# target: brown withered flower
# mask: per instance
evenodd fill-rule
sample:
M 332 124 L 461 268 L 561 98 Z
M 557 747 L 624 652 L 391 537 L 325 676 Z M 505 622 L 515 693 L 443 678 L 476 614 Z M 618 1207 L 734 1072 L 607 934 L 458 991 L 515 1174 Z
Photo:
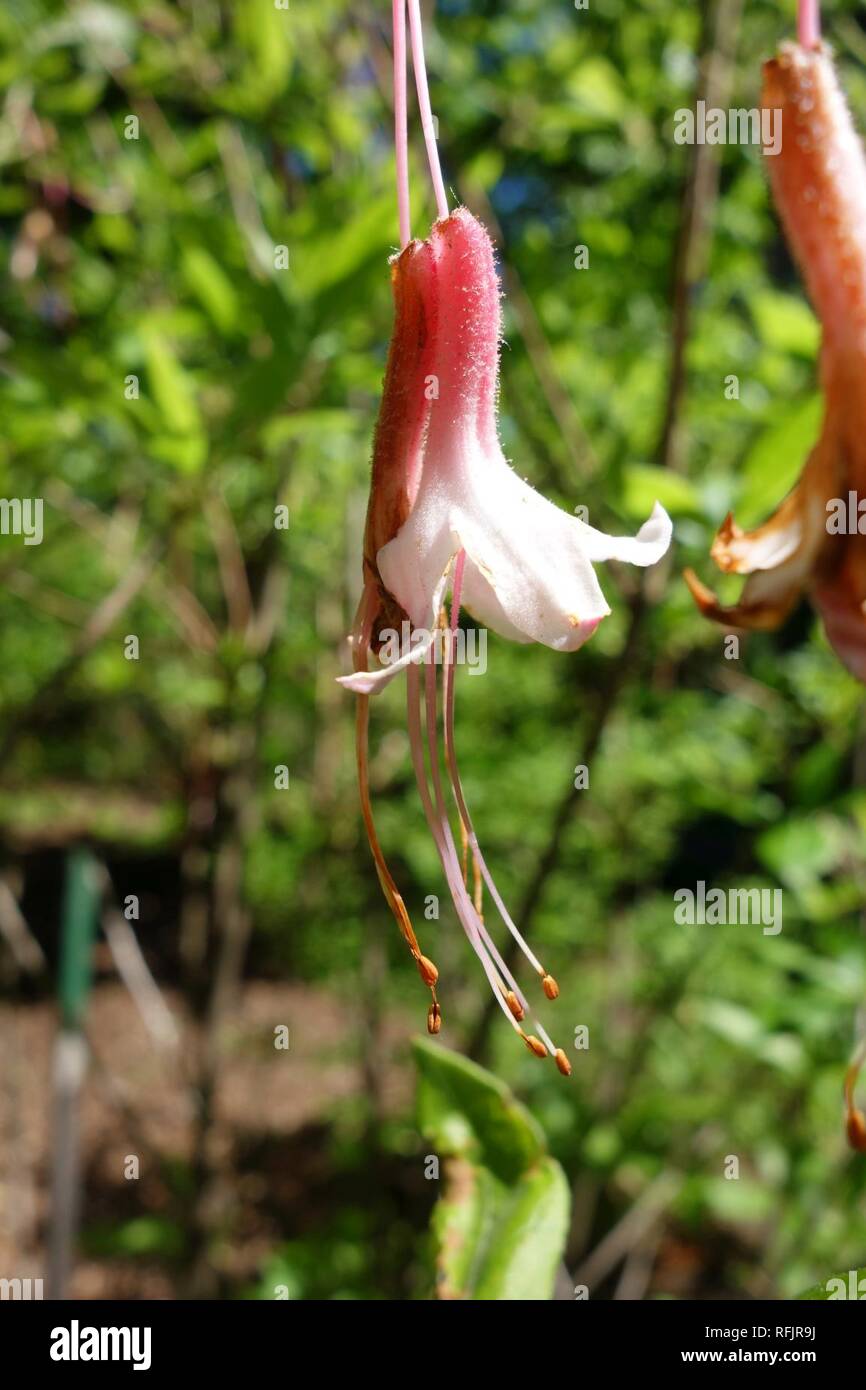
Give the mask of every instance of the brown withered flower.
M 764 67 L 762 108 L 782 111 L 782 142 L 777 154 L 766 157 L 772 193 L 790 245 L 823 328 L 820 370 L 825 406 L 821 433 L 797 483 L 772 516 L 754 531 L 742 531 L 729 514 L 717 533 L 710 553 L 721 571 L 748 576 L 738 603 L 725 607 L 691 570 L 684 576 L 703 614 L 727 626 L 765 630 L 777 627 L 806 593 L 821 616 L 829 640 L 848 669 L 866 683 L 866 513 L 860 518 L 858 498 L 866 499 L 866 161 L 827 47 L 816 39 L 811 47 L 787 42 Z

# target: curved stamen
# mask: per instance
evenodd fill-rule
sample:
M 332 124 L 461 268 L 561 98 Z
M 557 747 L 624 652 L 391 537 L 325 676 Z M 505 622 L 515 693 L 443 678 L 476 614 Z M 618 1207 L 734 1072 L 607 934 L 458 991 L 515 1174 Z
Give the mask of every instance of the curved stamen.
M 457 913 L 485 973 L 499 1006 L 516 1033 L 535 1056 L 545 1056 L 547 1051 L 555 1059 L 557 1067 L 566 1077 L 571 1069 L 562 1050 L 555 1048 L 542 1027 L 534 1023 L 545 1038 L 545 1043 L 520 1028 L 527 1005 L 514 980 L 471 902 L 460 874 L 460 865 L 443 798 L 436 737 L 436 675 L 434 666 L 428 666 L 424 680 L 425 705 L 427 709 L 427 741 L 439 832 L 436 842 L 445 846 L 445 858 L 441 858 Z M 516 1010 L 491 960 L 492 954 L 516 993 L 520 1007 Z
M 408 0 L 408 7 L 412 54 L 418 100 L 428 161 L 437 207 L 438 218 L 442 220 L 449 216 L 448 204 L 442 176 L 430 101 L 424 53 L 423 34 L 419 0 Z
M 362 694 L 357 696 L 356 715 L 356 759 L 362 816 L 381 888 L 424 982 L 430 988 L 434 1007 L 438 1011 L 436 988 L 438 970 L 431 960 L 422 954 L 403 900 L 388 867 L 379 843 L 373 817 L 369 783 L 369 696 Z M 356 671 L 367 669 L 369 645 L 375 604 L 370 602 L 370 592 L 365 589 L 359 608 L 353 645 L 353 664 Z
M 434 738 L 430 752 L 431 772 L 437 803 L 435 811 L 430 795 L 424 761 L 424 749 L 420 717 L 420 685 L 417 665 L 411 664 L 407 670 L 407 708 L 410 745 L 414 770 L 424 810 L 462 927 L 481 963 L 496 998 L 513 1027 L 517 1025 L 504 997 L 503 987 L 494 970 L 481 939 L 477 924 L 472 917 L 472 908 L 463 888 L 450 829 L 445 814 L 435 750 L 435 702 L 433 706 L 433 720 Z M 428 700 L 428 736 L 430 725 L 430 706 Z
M 397 194 L 401 249 L 405 248 L 411 238 L 410 202 L 408 166 L 407 86 L 406 15 L 405 0 L 392 0 L 393 41 L 394 121 Z
M 434 810 L 427 784 L 418 708 L 419 685 L 416 665 L 410 665 L 407 672 L 409 734 L 414 767 L 424 810 L 436 844 L 459 920 L 482 965 L 500 1008 L 528 1048 L 537 1056 L 552 1055 L 561 1074 L 568 1075 L 571 1069 L 564 1052 L 558 1049 L 536 1019 L 532 1020 L 541 1038 L 526 1033 L 520 1025 L 529 1009 L 528 1003 L 469 897 L 462 875 L 454 839 L 446 812 L 438 761 L 435 666 L 428 664 L 425 675 L 426 728 L 431 775 L 436 805 Z M 453 583 L 459 607 L 460 585 L 456 573 Z
M 457 556 L 452 586 L 452 597 L 448 641 L 446 645 L 445 682 L 445 735 L 446 761 L 452 788 L 473 855 L 503 921 L 530 963 L 545 983 L 545 993 L 553 999 L 558 992 L 555 983 L 528 946 L 508 911 L 483 858 L 464 796 L 458 768 L 454 735 L 454 704 L 455 688 L 453 655 L 459 618 L 460 601 L 465 560 L 465 551 L 461 550 Z

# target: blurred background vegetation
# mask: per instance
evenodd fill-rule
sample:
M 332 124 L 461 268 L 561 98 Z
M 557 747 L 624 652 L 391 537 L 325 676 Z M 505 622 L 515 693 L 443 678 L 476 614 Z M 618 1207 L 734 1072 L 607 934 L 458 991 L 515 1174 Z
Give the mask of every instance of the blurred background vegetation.
M 337 686 L 357 594 L 370 445 L 391 321 L 387 260 L 396 240 L 387 3 L 367 0 L 87 3 L 10 0 L 0 16 L 0 233 L 3 250 L 0 465 L 3 496 L 45 498 L 44 543 L 0 536 L 0 1022 L 2 1037 L 0 1274 L 42 1275 L 50 1219 L 51 1063 L 65 874 L 73 851 L 87 846 L 110 880 L 84 1025 L 93 1057 L 81 1097 L 82 1229 L 69 1291 L 78 1296 L 175 1297 L 430 1298 L 435 1283 L 426 1138 L 414 1114 L 411 1036 L 422 1029 L 427 999 L 378 890 L 356 805 L 352 699 Z M 708 543 L 728 508 L 754 523 L 792 482 L 818 430 L 817 329 L 774 219 L 758 149 L 675 146 L 674 111 L 694 103 L 756 106 L 762 61 L 793 29 L 793 3 L 571 0 L 442 0 L 426 27 L 433 102 L 448 187 L 487 223 L 499 247 L 506 291 L 501 426 L 507 456 L 546 494 L 608 530 L 634 529 L 658 495 L 676 518 L 673 557 L 646 581 L 611 565 L 601 577 L 615 611 L 577 657 L 489 640 L 487 676 L 457 682 L 464 783 L 489 864 L 562 991 L 543 1017 L 575 1063 L 570 1083 L 526 1054 L 486 1002 L 486 987 L 453 916 L 414 786 L 398 688 L 374 702 L 372 774 L 383 846 L 414 917 L 433 893 L 443 908 L 422 934 L 441 971 L 442 1042 L 493 1069 L 531 1110 L 570 1183 L 567 1270 L 597 1297 L 792 1295 L 830 1271 L 864 1262 L 864 1159 L 845 1148 L 839 1091 L 865 990 L 866 768 L 861 690 L 837 663 L 806 604 L 778 634 L 751 636 L 728 661 L 722 631 L 698 617 L 679 574 L 687 562 L 709 577 Z M 698 882 L 784 889 L 784 928 L 674 926 L 672 893 Z M 859 125 L 866 123 L 866 28 L 853 0 L 836 0 L 824 14 Z M 414 231 L 424 235 L 432 215 L 412 104 Z M 574 767 L 585 762 L 591 788 L 574 791 Z M 724 1179 L 726 1156 L 739 1157 L 740 1179 Z

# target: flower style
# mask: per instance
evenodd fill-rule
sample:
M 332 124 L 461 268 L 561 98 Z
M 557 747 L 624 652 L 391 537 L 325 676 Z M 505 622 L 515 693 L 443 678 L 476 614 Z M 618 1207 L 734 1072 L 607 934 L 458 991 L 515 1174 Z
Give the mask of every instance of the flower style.
M 392 262 L 395 322 L 374 446 L 371 489 L 364 540 L 364 585 L 353 636 L 353 673 L 340 682 L 358 694 L 358 760 L 363 814 L 383 889 L 432 997 L 427 1026 L 435 1034 L 441 1026 L 436 967 L 422 953 L 376 838 L 367 783 L 367 729 L 369 697 L 406 670 L 409 736 L 419 791 L 459 919 L 505 1015 L 533 1054 L 553 1057 L 564 1075 L 571 1071 L 567 1058 L 537 1022 L 535 1034 L 522 1029 L 529 1005 L 490 934 L 480 907 L 484 882 L 503 921 L 541 979 L 545 996 L 556 999 L 558 985 L 526 945 L 510 916 L 483 858 L 462 790 L 454 742 L 454 653 L 461 602 L 480 623 L 505 637 L 572 652 L 588 639 L 609 610 L 592 565 L 610 557 L 648 566 L 663 556 L 671 540 L 671 522 L 658 504 L 635 538 L 609 537 L 553 505 L 517 476 L 502 454 L 496 420 L 502 301 L 491 242 L 485 230 L 465 207 L 448 213 L 435 147 L 424 68 L 418 0 L 408 0 L 414 66 L 439 215 L 427 240 L 409 240 L 405 134 L 405 14 L 402 0 L 394 0 L 394 36 L 398 193 L 403 250 Z M 460 823 L 464 854 L 462 869 L 445 804 L 440 765 L 436 669 L 430 648 L 444 638 L 443 715 L 445 764 Z M 407 621 L 413 637 L 406 652 L 386 666 L 368 671 L 368 654 L 381 652 L 384 631 L 399 629 Z M 472 852 L 474 891 L 468 890 L 466 858 Z M 425 664 L 423 726 L 419 664 Z M 450 617 L 445 617 L 444 600 L 450 584 Z
M 866 540 L 855 528 L 838 530 L 833 518 L 851 493 L 866 497 L 866 160 L 826 47 L 813 31 L 809 43 L 786 43 L 764 69 L 763 107 L 782 109 L 782 148 L 768 163 L 773 194 L 790 245 L 823 328 L 821 375 L 826 405 L 821 434 L 796 485 L 770 519 L 753 531 L 743 532 L 728 515 L 716 537 L 710 554 L 722 571 L 749 575 L 738 603 L 725 608 L 690 570 L 685 575 L 699 607 L 709 617 L 731 626 L 768 630 L 780 624 L 806 591 L 823 619 L 827 637 L 850 672 L 866 682 Z

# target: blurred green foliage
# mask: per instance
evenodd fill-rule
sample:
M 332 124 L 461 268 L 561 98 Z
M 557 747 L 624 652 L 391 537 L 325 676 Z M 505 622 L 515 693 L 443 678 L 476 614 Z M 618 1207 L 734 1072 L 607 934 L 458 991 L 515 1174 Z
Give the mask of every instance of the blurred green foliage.
M 386 5 L 328 0 L 278 11 L 270 0 L 92 3 L 11 0 L 0 16 L 0 230 L 6 272 L 0 346 L 0 492 L 46 498 L 44 544 L 0 537 L 0 696 L 4 737 L 0 818 L 7 855 L 84 838 L 132 858 L 143 849 L 179 862 L 199 805 L 251 763 L 242 886 L 254 920 L 249 968 L 328 984 L 354 1009 L 364 960 L 384 949 L 390 972 L 376 1007 L 424 1017 L 425 997 L 380 896 L 360 829 L 354 785 L 351 700 L 336 687 L 357 594 L 370 443 L 391 320 L 387 259 L 396 242 Z M 560 433 L 513 302 L 507 299 L 500 427 L 514 466 L 568 510 L 582 503 L 606 530 L 633 528 L 658 494 L 676 515 L 675 559 L 616 704 L 531 924 L 531 941 L 560 981 L 561 997 L 544 1017 L 575 1066 L 570 1083 L 526 1054 L 497 1022 L 485 1058 L 530 1107 L 573 1186 L 577 1213 L 567 1257 L 577 1262 L 659 1178 L 670 1193 L 652 1247 L 660 1287 L 679 1294 L 795 1294 L 830 1270 L 858 1265 L 865 1249 L 864 1160 L 845 1150 L 839 1091 L 866 985 L 861 914 L 866 902 L 866 804 L 861 691 L 835 660 L 806 606 L 779 633 L 750 637 L 736 662 L 723 658 L 723 633 L 699 617 L 678 575 L 686 562 L 709 574 L 708 543 L 729 506 L 747 523 L 771 508 L 795 476 L 818 430 L 817 327 L 781 241 L 756 149 L 723 148 L 709 263 L 695 292 L 681 420 L 685 468 L 660 476 L 658 450 L 669 367 L 673 255 L 689 152 L 672 143 L 674 111 L 694 100 L 702 7 L 593 0 L 588 12 L 535 0 L 442 0 L 426 41 L 447 183 L 457 197 L 489 199 L 502 232 L 501 256 L 533 304 L 556 374 L 592 445 Z M 475 824 L 506 901 L 517 904 L 544 848 L 626 629 L 628 576 L 601 575 L 615 611 L 577 657 L 490 640 L 487 677 L 458 681 L 458 741 Z M 475 1030 L 486 986 L 455 923 L 412 781 L 400 693 L 392 688 L 373 708 L 373 778 L 381 840 L 411 911 L 420 919 L 427 894 L 441 895 L 441 922 L 421 922 L 442 974 L 443 1042 L 461 1049 Z M 261 1287 L 285 1283 L 293 1296 L 422 1296 L 431 1289 L 424 1233 L 402 1220 L 389 1272 L 375 1262 L 376 1228 L 360 1199 L 347 1198 L 320 1226 L 274 1251 Z M 784 928 L 674 926 L 672 892 L 698 882 L 784 889 Z M 754 0 L 739 25 L 731 104 L 757 103 L 761 60 L 792 30 L 793 8 Z M 838 0 L 824 17 L 859 124 L 866 127 L 866 37 L 853 0 Z M 288 577 L 273 645 L 251 645 L 231 613 L 237 555 L 257 605 L 276 570 Z M 140 556 L 154 569 L 100 641 L 85 642 L 89 619 Z M 379 1132 L 388 1161 L 419 1164 L 421 1140 L 403 1110 Z M 361 1173 L 371 1161 L 356 1111 L 335 1113 L 336 1137 Z M 413 122 L 414 230 L 423 234 L 432 213 Z M 162 1226 L 131 1226 L 122 1241 L 163 1245 Z M 220 846 L 216 832 L 199 846 L 211 870 Z M 125 635 L 139 636 L 140 660 L 124 658 Z M 589 269 L 574 269 L 576 245 L 589 246 Z M 724 397 L 728 374 L 740 377 L 739 400 Z M 278 764 L 291 770 L 288 791 L 273 785 Z M 728 1155 L 739 1157 L 739 1181 L 723 1177 Z M 289 506 L 289 530 L 274 530 L 279 505 Z M 589 1050 L 573 1049 L 578 1026 L 589 1028 Z

